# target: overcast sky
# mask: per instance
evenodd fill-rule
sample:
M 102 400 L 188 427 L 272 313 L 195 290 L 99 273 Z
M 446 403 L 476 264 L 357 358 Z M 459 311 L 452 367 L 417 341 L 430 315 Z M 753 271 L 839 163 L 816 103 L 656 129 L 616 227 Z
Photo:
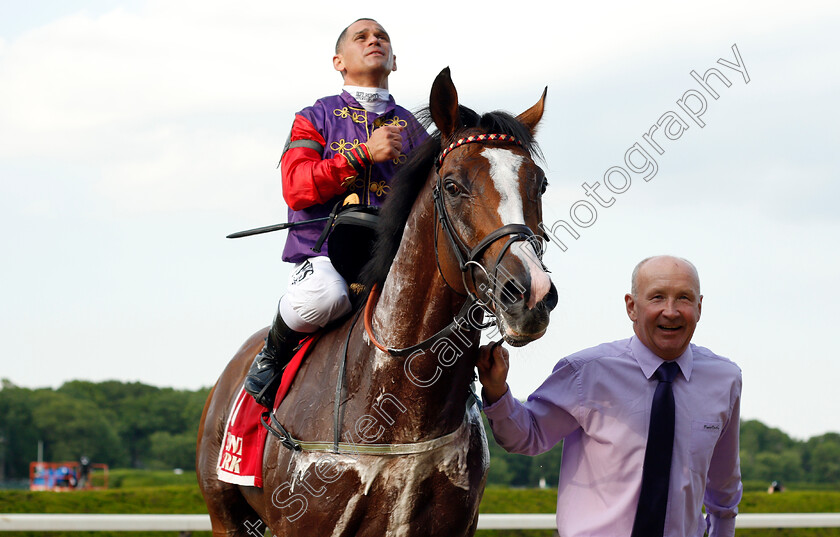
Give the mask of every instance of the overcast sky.
M 289 272 L 280 258 L 283 233 L 227 241 L 227 233 L 286 220 L 276 164 L 296 111 L 340 90 L 341 80 L 330 63 L 337 33 L 359 15 L 377 18 L 391 34 L 398 65 L 389 86 L 399 103 L 412 109 L 426 104 L 432 79 L 449 65 L 462 102 L 482 112 L 501 108 L 518 114 L 533 104 L 548 85 L 548 104 L 539 135 L 550 185 L 544 204 L 546 226 L 569 221 L 578 238 L 556 227 L 566 251 L 551 243 L 545 256 L 561 298 L 545 338 L 513 352 L 510 382 L 515 396 L 525 398 L 565 354 L 632 334 L 622 301 L 634 263 L 647 255 L 667 253 L 688 257 L 698 266 L 705 299 L 694 341 L 738 362 L 744 375 L 742 418 L 759 420 L 800 439 L 840 429 L 840 363 L 831 340 L 840 323 L 838 180 L 840 136 L 840 9 L 836 2 L 575 3 L 515 2 L 424 2 L 418 12 L 393 1 L 349 16 L 346 3 L 256 1 L 239 3 L 200 1 L 0 1 L 0 253 L 0 376 L 24 387 L 57 386 L 70 379 L 134 381 L 190 389 L 211 385 L 242 341 L 269 322 Z M 703 74 L 715 67 L 729 83 L 710 77 L 714 99 L 690 73 Z M 624 156 L 637 142 L 657 164 L 644 173 L 642 152 Z M 678 103 L 699 110 L 706 109 L 695 122 Z M 597 183 L 601 205 L 581 185 Z M 664 136 L 657 123 L 670 124 L 673 140 Z

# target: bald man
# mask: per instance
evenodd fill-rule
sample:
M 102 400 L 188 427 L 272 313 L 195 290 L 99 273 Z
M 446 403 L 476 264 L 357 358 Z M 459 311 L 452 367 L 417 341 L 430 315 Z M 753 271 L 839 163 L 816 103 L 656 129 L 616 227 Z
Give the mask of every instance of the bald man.
M 633 324 L 634 336 L 584 350 L 560 360 L 544 383 L 523 403 L 514 399 L 506 383 L 508 368 L 508 352 L 500 347 L 483 347 L 478 366 L 486 414 L 497 442 L 508 452 L 533 455 L 546 452 L 563 439 L 563 457 L 558 486 L 557 522 L 559 534 L 565 537 L 633 535 L 702 537 L 707 531 L 710 537 L 733 536 L 738 505 L 742 494 L 738 451 L 741 372 L 735 363 L 691 342 L 702 308 L 699 277 L 693 263 L 670 255 L 644 258 L 632 272 L 630 293 L 624 296 L 627 314 Z M 663 482 L 663 494 L 652 501 L 650 492 L 642 496 L 645 459 L 651 427 L 652 403 L 661 383 L 667 383 L 673 396 L 673 449 Z M 659 507 L 665 515 L 654 532 L 643 520 Z M 647 462 L 650 473 L 662 472 L 665 458 L 656 458 Z M 664 364 L 673 364 L 660 369 L 673 371 L 666 381 L 657 370 Z

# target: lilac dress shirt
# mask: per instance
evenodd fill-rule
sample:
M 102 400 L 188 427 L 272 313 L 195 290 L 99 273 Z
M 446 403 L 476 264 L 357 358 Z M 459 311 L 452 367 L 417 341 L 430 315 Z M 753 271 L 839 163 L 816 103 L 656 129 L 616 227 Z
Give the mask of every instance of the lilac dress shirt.
M 654 372 L 663 361 L 634 337 L 583 350 L 560 361 L 542 385 L 523 403 L 514 399 L 509 389 L 499 401 L 484 408 L 497 442 L 509 452 L 533 455 L 545 452 L 565 438 L 558 488 L 557 523 L 560 537 L 630 536 L 640 491 L 652 397 L 657 384 Z M 676 361 L 681 369 L 673 383 L 676 410 L 674 447 L 665 530 L 666 537 L 702 537 L 708 528 L 710 537 L 733 537 L 738 504 L 742 494 L 739 459 L 739 418 L 741 372 L 737 365 L 703 347 L 691 345 Z M 706 506 L 707 518 L 703 519 L 701 504 Z

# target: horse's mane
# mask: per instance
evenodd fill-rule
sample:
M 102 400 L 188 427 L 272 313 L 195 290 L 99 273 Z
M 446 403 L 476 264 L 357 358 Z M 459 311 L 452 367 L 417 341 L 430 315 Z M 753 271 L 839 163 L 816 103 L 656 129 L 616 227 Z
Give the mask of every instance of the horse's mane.
M 373 284 L 383 285 L 398 250 L 406 223 L 416 199 L 425 184 L 429 174 L 443 146 L 440 132 L 435 130 L 422 145 L 413 151 L 408 160 L 397 172 L 392 182 L 392 189 L 380 210 L 380 218 L 373 255 L 361 271 L 360 280 L 367 290 L 371 290 Z M 509 113 L 497 111 L 480 115 L 467 107 L 459 106 L 460 128 L 445 141 L 446 145 L 460 138 L 469 130 L 470 134 L 489 133 L 506 134 L 514 136 L 530 154 L 542 159 L 542 154 L 532 134 L 526 126 Z M 424 128 L 431 127 L 432 121 L 429 107 L 414 113 Z

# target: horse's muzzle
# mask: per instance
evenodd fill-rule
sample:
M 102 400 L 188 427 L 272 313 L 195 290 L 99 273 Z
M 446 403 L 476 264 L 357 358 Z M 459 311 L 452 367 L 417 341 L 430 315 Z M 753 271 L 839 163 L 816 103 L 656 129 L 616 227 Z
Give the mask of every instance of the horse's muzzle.
M 522 346 L 541 337 L 546 331 L 550 318 L 550 313 L 556 306 L 558 302 L 558 294 L 555 285 L 551 283 L 549 289 L 533 307 L 528 307 L 531 297 L 531 289 L 524 289 L 514 282 L 507 282 L 498 290 L 495 302 L 497 306 L 496 313 L 502 335 L 506 342 L 512 346 Z

